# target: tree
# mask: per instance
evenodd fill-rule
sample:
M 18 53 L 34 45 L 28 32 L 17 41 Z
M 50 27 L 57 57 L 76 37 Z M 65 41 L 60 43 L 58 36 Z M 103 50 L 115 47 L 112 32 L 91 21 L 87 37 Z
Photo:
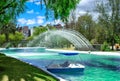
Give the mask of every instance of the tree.
M 25 2 L 28 0 L 1 0 L 0 5 L 0 24 L 6 24 L 10 22 L 12 20 L 16 19 L 16 15 L 17 16 L 24 11 L 25 7 Z
M 21 32 L 17 32 L 16 30 L 15 34 L 10 33 L 9 36 L 10 42 L 11 40 L 12 45 L 14 45 L 14 47 L 18 47 L 16 46 L 23 40 L 24 36 Z
M 57 29 L 53 26 L 49 24 L 45 25 L 47 26 L 42 26 L 34 27 L 34 31 L 33 34 L 35 36 L 37 36 L 42 33 L 50 30 L 54 30 Z
M 106 29 L 105 31 L 104 27 L 101 26 L 100 23 L 97 23 L 95 29 L 95 35 L 96 43 L 99 44 L 103 44 L 104 42 L 105 40 L 106 42 L 106 36 L 105 38 L 106 34 Z
M 36 36 L 37 36 L 42 33 L 48 30 L 47 27 L 35 27 L 34 30 L 33 35 Z
M 4 25 L 0 28 L 0 32 L 1 34 L 5 34 L 6 40 L 8 43 L 9 39 L 9 33 L 11 33 L 15 34 L 16 29 L 16 25 L 15 24 L 11 22 L 12 23 L 9 23 L 5 25 Z
M 72 28 L 77 31 L 84 35 L 90 42 L 95 36 L 95 27 L 96 23 L 92 20 L 92 16 L 87 13 L 84 15 L 79 17 L 78 20 L 79 21 L 74 22 L 76 21 L 73 22 L 72 20 L 72 22 L 68 24 L 68 27 Z M 72 27 L 73 26 L 75 27 Z
M 42 5 L 43 1 L 44 1 L 44 2 L 46 6 L 46 17 L 47 19 L 49 14 L 51 17 L 51 13 L 53 13 L 55 19 L 58 19 L 59 18 L 63 21 L 67 21 L 67 19 L 69 15 L 71 10 L 76 8 L 77 2 L 78 4 L 80 0 L 39 0 L 41 3 Z M 0 7 L 0 21 L 2 25 L 2 22 L 7 23 L 9 20 L 17 18 L 15 17 L 17 16 L 25 10 L 25 5 L 26 1 L 29 1 L 27 0 L 1 0 Z M 39 1 L 37 0 L 32 0 L 35 1 Z
M 43 0 L 45 4 L 47 9 L 46 16 L 47 18 L 49 13 L 51 15 L 49 12 L 51 12 L 51 9 L 54 13 L 54 18 L 56 19 L 60 18 L 60 19 L 65 22 L 69 19 L 67 19 L 69 15 L 71 10 L 76 8 L 76 6 L 79 2 L 81 0 Z M 42 4 L 42 0 L 41 0 L 41 2 Z
M 4 34 L 0 34 L 0 45 L 2 45 L 5 41 L 5 35 Z
M 115 36 L 119 36 L 120 34 L 120 0 L 106 0 L 106 2 L 102 1 L 101 3 L 97 4 L 97 13 L 98 11 L 100 15 L 99 16 L 99 21 L 103 27 L 107 30 L 107 37 L 106 35 L 107 38 L 106 39 L 111 41 L 107 41 L 112 45 L 112 49 L 113 51 L 113 47 L 116 42 L 115 40 Z
M 45 1 L 44 2 L 46 6 L 46 17 L 47 19 L 50 15 L 51 18 L 51 13 L 53 13 L 55 19 L 58 19 L 59 18 L 63 21 L 67 21 L 67 19 L 70 13 L 70 11 L 76 7 L 77 3 L 79 3 L 80 0 L 44 0 L 39 0 L 41 3 L 43 3 L 43 1 Z M 7 23 L 12 19 L 16 19 L 17 16 L 25 10 L 25 5 L 26 1 L 29 1 L 27 0 L 2 0 L 0 4 L 0 24 Z M 38 0 L 34 0 L 34 1 L 38 1 Z
M 25 2 L 28 0 L 1 0 L 0 5 L 0 33 L 4 33 L 6 38 L 6 41 L 9 41 L 8 36 L 9 38 L 9 33 L 15 33 L 15 31 L 16 27 L 14 23 L 16 22 L 16 17 L 25 10 Z

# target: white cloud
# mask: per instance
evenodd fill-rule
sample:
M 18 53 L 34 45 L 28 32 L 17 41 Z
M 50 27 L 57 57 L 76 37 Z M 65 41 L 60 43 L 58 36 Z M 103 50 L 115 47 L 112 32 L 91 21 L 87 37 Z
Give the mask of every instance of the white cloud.
M 20 18 L 19 20 L 18 18 L 18 23 L 23 24 L 25 24 L 27 22 L 25 18 Z
M 99 14 L 95 11 L 96 5 L 96 4 L 98 1 L 98 0 L 81 0 L 77 6 L 75 12 L 74 10 L 75 14 L 74 15 L 77 21 L 78 17 L 79 17 L 87 13 L 91 14 L 92 15 L 94 20 L 96 20 L 97 19 Z M 70 21 L 72 17 L 71 17 L 69 19 Z M 99 2 L 101 2 L 101 0 L 99 0 Z M 70 15 L 71 16 L 72 12 Z
M 26 12 L 30 14 L 34 13 L 34 10 L 30 10 L 28 11 Z
M 38 24 L 42 24 L 44 21 L 42 19 L 38 19 L 37 22 Z
M 19 20 L 18 18 L 18 23 L 21 25 L 31 25 L 36 24 L 35 19 L 30 19 L 20 18 Z
M 39 16 L 35 19 L 28 19 L 22 18 L 18 19 L 18 23 L 21 25 L 43 25 L 45 17 L 43 16 Z M 44 26 L 48 24 L 54 25 L 58 24 L 62 24 L 60 25 L 64 26 L 64 24 L 59 18 L 58 20 L 50 21 L 52 22 L 49 21 L 44 24 Z
M 43 26 L 47 26 L 45 25 L 50 24 L 52 23 L 48 21 L 44 23 Z
M 51 21 L 46 22 L 43 26 L 46 26 L 48 24 L 53 25 L 62 24 L 60 25 L 64 26 L 64 23 L 59 19 L 57 20 L 56 20 L 49 22 Z
M 38 2 L 35 2 L 36 5 L 40 5 L 41 4 L 39 0 Z
M 41 14 L 38 12 L 36 12 L 36 14 Z
M 88 4 L 87 3 L 91 0 L 81 0 L 79 4 L 82 5 Z
M 37 16 L 38 19 L 45 19 L 45 17 L 43 16 Z
M 52 23 L 48 21 L 44 23 L 43 26 L 47 26 L 45 25 L 50 24 Z
M 78 13 L 79 16 L 83 15 L 87 13 L 87 11 L 80 10 Z
M 43 16 L 37 16 L 37 24 L 42 24 L 44 21 L 45 17 Z
M 90 14 L 92 15 L 93 19 L 93 20 L 97 21 L 98 15 L 99 17 L 99 13 L 95 12 L 91 12 Z
M 28 2 L 33 2 L 35 0 L 28 0 Z
M 55 20 L 53 24 L 61 24 L 63 27 L 64 23 L 59 19 L 57 20 Z
M 81 0 L 77 6 L 77 9 L 85 11 L 93 11 L 94 7 L 95 9 L 96 1 L 98 0 Z
M 41 1 L 39 0 L 28 0 L 28 2 L 33 3 L 37 5 L 40 5 L 41 3 Z M 42 4 L 44 4 L 44 1 L 42 1 Z
M 32 25 L 36 23 L 35 20 L 36 19 L 28 19 L 26 24 L 28 25 Z

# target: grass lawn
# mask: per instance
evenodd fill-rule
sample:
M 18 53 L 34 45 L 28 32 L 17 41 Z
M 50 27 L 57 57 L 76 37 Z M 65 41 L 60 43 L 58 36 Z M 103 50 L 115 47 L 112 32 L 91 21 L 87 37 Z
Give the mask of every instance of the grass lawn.
M 0 81 L 58 81 L 56 78 L 48 74 L 42 70 L 33 66 L 23 62 L 14 58 L 9 57 L 4 55 L 5 54 L 0 54 Z

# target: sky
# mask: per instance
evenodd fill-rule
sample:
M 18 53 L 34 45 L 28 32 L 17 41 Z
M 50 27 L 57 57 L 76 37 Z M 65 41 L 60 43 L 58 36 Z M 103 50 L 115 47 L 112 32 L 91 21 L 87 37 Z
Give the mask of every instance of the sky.
M 46 9 L 45 11 L 45 6 L 46 5 L 42 4 L 42 8 L 41 9 L 40 2 L 33 2 L 33 0 L 29 0 L 26 4 L 26 8 L 27 7 L 24 13 L 20 14 L 21 15 L 17 18 L 17 22 L 19 23 L 16 23 L 20 26 L 28 26 L 30 27 L 43 25 L 44 26 L 47 24 L 52 24 L 52 25 L 60 23 L 59 24 L 65 25 L 64 24 L 60 19 L 56 20 L 55 21 L 52 17 L 47 20 L 46 21 L 45 15 Z M 96 0 L 81 0 L 79 4 L 77 6 L 75 12 L 75 16 L 78 17 L 84 14 L 89 11 L 90 14 L 93 15 L 93 18 L 96 19 L 98 15 L 97 13 L 93 12 L 93 8 L 94 10 Z

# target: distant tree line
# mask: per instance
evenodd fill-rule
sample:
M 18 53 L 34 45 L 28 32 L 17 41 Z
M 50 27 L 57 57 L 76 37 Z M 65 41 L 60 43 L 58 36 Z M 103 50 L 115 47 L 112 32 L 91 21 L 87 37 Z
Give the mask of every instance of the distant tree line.
M 75 19 L 73 14 L 72 20 L 71 22 L 66 24 L 66 28 L 70 28 L 80 32 L 93 44 L 102 44 L 106 43 L 110 46 L 112 46 L 112 50 L 113 50 L 113 46 L 117 43 L 118 44 L 120 44 L 120 0 L 105 0 L 107 1 L 102 0 L 99 4 L 95 4 L 97 5 L 96 8 L 96 12 L 99 13 L 99 16 L 97 20 L 98 21 L 94 21 L 92 17 L 89 13 L 87 13 L 84 15 L 79 17 L 77 21 L 75 23 L 74 19 Z

